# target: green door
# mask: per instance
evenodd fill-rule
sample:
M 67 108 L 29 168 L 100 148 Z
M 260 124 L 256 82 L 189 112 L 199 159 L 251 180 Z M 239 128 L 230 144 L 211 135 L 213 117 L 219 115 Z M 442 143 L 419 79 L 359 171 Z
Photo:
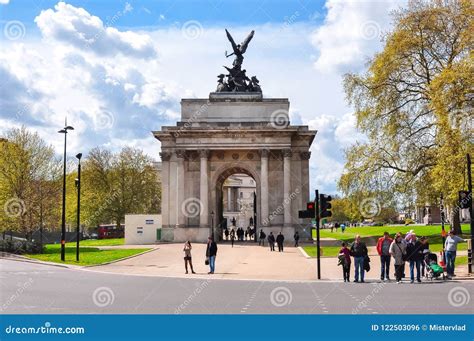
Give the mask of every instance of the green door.
M 161 229 L 156 229 L 156 240 L 161 240 Z

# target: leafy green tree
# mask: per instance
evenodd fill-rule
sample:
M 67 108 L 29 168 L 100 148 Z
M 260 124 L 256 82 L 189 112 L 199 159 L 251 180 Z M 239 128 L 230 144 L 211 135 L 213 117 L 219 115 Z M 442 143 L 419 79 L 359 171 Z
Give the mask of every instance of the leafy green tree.
M 376 192 L 391 193 L 394 199 L 404 201 L 435 202 L 441 193 L 445 193 L 447 204 L 456 205 L 456 192 L 463 187 L 463 173 L 465 154 L 473 151 L 472 113 L 473 55 L 474 39 L 473 20 L 474 4 L 469 0 L 446 1 L 429 1 L 416 0 L 409 3 L 408 7 L 394 13 L 394 29 L 386 35 L 384 50 L 375 55 L 369 63 L 367 72 L 363 75 L 349 74 L 345 76 L 344 85 L 349 102 L 354 105 L 358 128 L 368 136 L 368 142 L 358 143 L 347 150 L 345 170 L 339 182 L 340 189 L 346 194 L 361 192 Z M 410 198 L 399 198 L 404 196 L 413 196 Z
M 32 232 L 45 224 L 55 228 L 59 218 L 55 203 L 59 201 L 60 185 L 60 160 L 56 158 L 52 146 L 48 146 L 37 134 L 29 132 L 25 127 L 9 129 L 5 135 L 6 140 L 0 146 L 0 204 L 3 209 L 0 218 L 1 230 L 13 230 L 21 233 L 29 238 Z

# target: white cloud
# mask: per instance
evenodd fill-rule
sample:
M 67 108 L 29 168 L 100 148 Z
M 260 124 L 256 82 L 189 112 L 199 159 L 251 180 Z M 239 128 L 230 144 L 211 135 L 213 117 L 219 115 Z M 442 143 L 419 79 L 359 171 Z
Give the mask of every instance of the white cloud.
M 0 0 L 0 5 L 4 5 L 9 4 L 9 1 L 11 0 Z
M 40 12 L 36 20 L 44 41 L 7 42 L 0 47 L 0 76 L 8 91 L 0 91 L 0 132 L 9 127 L 24 124 L 37 131 L 60 152 L 63 143 L 56 132 L 63 123 L 65 115 L 76 129 L 68 138 L 69 153 L 86 152 L 91 148 L 100 145 L 115 149 L 128 145 L 140 147 L 157 160 L 160 145 L 150 132 L 166 125 L 174 125 L 179 118 L 179 102 L 182 97 L 206 97 L 216 87 L 216 75 L 223 71 L 222 65 L 229 65 L 233 61 L 224 57 L 224 51 L 231 49 L 223 28 L 204 27 L 195 39 L 187 39 L 183 34 L 180 22 L 169 28 L 144 32 L 120 31 L 113 27 L 117 22 L 105 23 L 85 10 L 60 2 L 55 8 Z M 336 191 L 336 184 L 343 167 L 343 149 L 362 137 L 355 129 L 355 119 L 345 101 L 341 81 L 342 72 L 337 61 L 334 68 L 314 68 L 314 48 L 311 37 L 315 29 L 312 23 L 280 23 L 250 27 L 228 27 L 236 41 L 240 41 L 254 28 L 256 33 L 245 55 L 244 65 L 249 76 L 258 75 L 265 97 L 286 97 L 290 99 L 292 124 L 306 124 L 319 131 L 312 145 L 311 170 L 312 186 L 330 193 Z M 327 44 L 315 45 L 320 59 L 327 51 Z M 336 22 L 331 18 L 336 12 L 329 10 L 324 26 Z M 361 44 L 357 38 L 347 37 L 347 44 Z M 357 58 L 346 61 L 357 68 Z M 92 39 L 89 50 L 83 46 Z
M 380 0 L 376 1 L 364 0 L 327 0 L 325 6 L 328 12 L 323 25 L 317 28 L 312 35 L 312 43 L 320 53 L 314 64 L 318 70 L 324 72 L 337 70 L 339 71 L 352 70 L 356 67 L 362 66 L 366 59 L 381 47 L 381 38 L 388 29 L 390 24 L 390 12 L 404 4 L 406 0 Z
M 88 13 L 85 9 L 72 6 L 63 2 L 59 2 L 53 9 L 48 9 L 43 11 L 35 18 L 35 22 L 38 26 L 44 38 L 48 40 L 52 40 L 69 44 L 79 49 L 90 50 L 98 55 L 107 56 L 112 56 L 119 53 L 124 55 L 147 59 L 156 57 L 157 54 L 152 42 L 148 35 L 136 33 L 131 31 L 120 31 L 110 26 L 115 24 L 121 17 L 131 10 L 131 6 L 126 5 L 124 11 L 117 12 L 108 22 L 104 24 L 101 19 Z

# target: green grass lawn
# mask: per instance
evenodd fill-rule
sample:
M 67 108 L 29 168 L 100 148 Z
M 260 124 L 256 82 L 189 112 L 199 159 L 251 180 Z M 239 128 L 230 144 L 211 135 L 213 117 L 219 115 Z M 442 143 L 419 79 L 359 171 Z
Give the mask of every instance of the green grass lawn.
M 456 259 L 455 264 L 458 265 L 467 265 L 468 261 L 468 259 L 467 255 L 465 256 L 457 256 Z
M 117 238 L 113 239 L 93 239 L 81 240 L 80 242 L 80 246 L 113 246 L 124 245 L 124 238 Z M 75 247 L 76 243 L 77 242 L 68 242 L 70 243 L 66 243 L 66 247 L 71 246 L 71 247 Z M 57 244 L 51 244 L 54 245 L 59 245 Z
M 430 249 L 433 252 L 440 252 L 442 249 L 441 225 L 421 226 L 412 226 L 374 226 L 352 227 L 347 228 L 343 234 L 339 228 L 337 232 L 333 232 L 329 229 L 322 229 L 320 233 L 321 238 L 333 238 L 338 240 L 342 243 L 344 241 L 350 243 L 354 241 L 356 235 L 360 234 L 364 242 L 369 246 L 375 246 L 378 238 L 383 235 L 384 231 L 388 231 L 392 237 L 395 233 L 400 232 L 405 233 L 412 229 L 413 229 L 418 236 L 425 236 L 429 239 Z M 327 246 L 323 248 L 323 257 L 333 257 L 337 256 L 340 246 Z M 312 257 L 316 257 L 316 248 L 313 244 L 312 246 L 305 246 L 304 248 L 307 254 Z M 469 229 L 470 229 L 469 225 L 463 223 L 462 227 L 463 233 L 463 238 L 468 238 Z M 458 251 L 467 250 L 467 243 L 460 243 L 458 246 Z M 313 238 L 316 238 L 316 231 L 313 229 Z M 464 262 L 459 264 L 467 264 L 467 257 Z M 449 230 L 449 226 L 445 226 L 446 231 Z M 462 261 L 463 256 L 461 256 L 461 261 Z
M 337 246 L 324 246 L 326 247 L 321 247 L 322 253 L 322 257 L 336 257 L 338 254 L 341 247 Z M 313 257 L 317 257 L 316 246 L 304 246 L 303 248 L 308 255 L 308 256 Z
M 80 247 L 80 261 L 77 263 L 75 259 L 76 255 L 76 248 L 71 246 L 66 246 L 66 261 L 62 262 L 60 259 L 60 245 L 58 244 L 45 245 L 45 252 L 42 254 L 26 254 L 25 256 L 39 260 L 60 263 L 65 263 L 67 264 L 84 266 L 89 265 L 96 265 L 108 262 L 135 255 L 148 250 L 147 248 L 137 249 L 125 249 L 103 250 L 93 247 Z
M 441 240 L 441 225 L 417 226 L 410 225 L 408 226 L 399 226 L 374 226 L 352 227 L 347 228 L 343 234 L 339 227 L 338 232 L 333 232 L 329 229 L 321 229 L 320 234 L 321 238 L 334 238 L 343 241 L 353 241 L 355 235 L 360 234 L 362 238 L 367 237 L 381 237 L 385 231 L 389 232 L 393 236 L 395 233 L 400 232 L 405 233 L 413 229 L 418 236 L 429 236 L 438 235 Z M 470 228 L 468 224 L 462 224 L 462 230 L 464 234 L 468 234 Z M 317 237 L 314 229 L 312 232 L 313 238 Z M 445 226 L 445 230 L 449 231 L 449 226 Z

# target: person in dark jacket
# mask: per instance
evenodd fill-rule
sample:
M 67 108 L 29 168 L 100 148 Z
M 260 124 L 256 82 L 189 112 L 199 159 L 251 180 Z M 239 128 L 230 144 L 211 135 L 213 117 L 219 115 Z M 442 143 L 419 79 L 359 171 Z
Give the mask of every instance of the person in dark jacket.
M 429 250 L 429 244 L 428 239 L 424 236 L 423 235 L 420 239 L 421 244 L 422 244 L 421 248 L 422 258 L 423 256 L 421 263 L 421 276 L 424 277 L 425 275 L 425 264 L 424 260 L 426 256 L 430 251 Z
M 351 246 L 350 251 L 350 255 L 354 258 L 355 274 L 355 278 L 354 282 L 359 282 L 359 276 L 360 278 L 360 282 L 364 283 L 364 277 L 365 273 L 364 266 L 364 262 L 367 255 L 368 257 L 368 250 L 365 243 L 362 242 L 360 235 L 356 235 L 355 241 Z
M 217 245 L 211 236 L 207 238 L 209 239 L 208 240 L 206 252 L 206 256 L 209 261 L 210 270 L 207 274 L 214 274 L 215 268 L 215 261 L 217 253 Z
M 299 246 L 298 242 L 299 244 L 299 235 L 297 230 L 294 235 L 295 245 L 295 247 L 298 247 Z
M 274 242 L 275 244 L 275 238 L 273 234 L 273 232 L 270 232 L 269 236 L 267 238 L 270 248 L 271 251 L 275 251 Z
M 259 247 L 260 245 L 264 246 L 264 242 L 266 237 L 266 235 L 263 230 L 262 228 L 259 234 Z
M 279 252 L 283 252 L 283 249 L 284 237 L 281 232 L 280 232 L 276 238 L 276 240 L 278 247 Z
M 423 244 L 416 238 L 416 234 L 412 233 L 409 238 L 407 242 L 407 246 L 406 250 L 407 254 L 407 260 L 409 261 L 410 271 L 410 282 L 414 284 L 414 269 L 416 266 L 416 272 L 417 282 L 421 283 L 421 273 L 420 269 L 423 257 Z

